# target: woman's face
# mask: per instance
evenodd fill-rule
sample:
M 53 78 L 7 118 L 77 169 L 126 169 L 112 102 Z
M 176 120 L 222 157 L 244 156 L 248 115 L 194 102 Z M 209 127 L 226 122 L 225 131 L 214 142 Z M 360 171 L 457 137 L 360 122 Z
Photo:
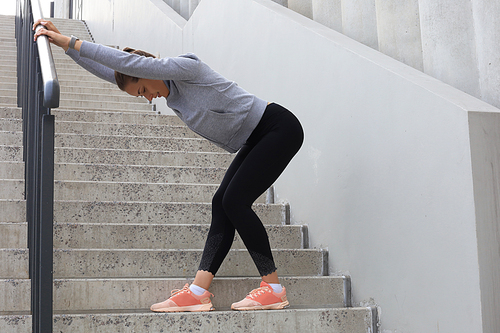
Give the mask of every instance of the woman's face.
M 169 91 L 165 84 L 162 80 L 140 79 L 136 82 L 130 81 L 125 86 L 125 91 L 129 94 L 133 96 L 141 96 L 145 97 L 149 102 L 154 98 L 164 97 L 167 98 Z

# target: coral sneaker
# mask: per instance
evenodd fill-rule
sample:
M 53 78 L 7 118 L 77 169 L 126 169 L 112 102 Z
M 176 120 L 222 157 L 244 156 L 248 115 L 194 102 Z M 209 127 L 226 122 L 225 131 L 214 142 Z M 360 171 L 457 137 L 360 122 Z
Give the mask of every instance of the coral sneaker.
M 281 293 L 275 293 L 270 285 L 263 281 L 262 281 L 259 288 L 252 290 L 242 301 L 238 302 L 232 304 L 231 309 L 234 310 L 263 310 L 282 309 L 289 306 L 289 303 L 286 296 L 286 291 L 284 287 Z
M 190 291 L 188 283 L 186 284 L 183 289 L 172 290 L 170 298 L 163 302 L 159 303 L 153 304 L 150 309 L 155 312 L 196 312 L 209 311 L 214 310 L 210 298 L 210 296 L 214 295 L 207 291 L 199 297 Z

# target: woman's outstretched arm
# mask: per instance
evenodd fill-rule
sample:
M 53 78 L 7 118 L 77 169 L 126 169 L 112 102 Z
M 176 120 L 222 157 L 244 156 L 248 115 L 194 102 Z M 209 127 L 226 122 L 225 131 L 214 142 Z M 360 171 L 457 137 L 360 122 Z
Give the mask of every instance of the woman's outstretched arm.
M 71 38 L 61 34 L 52 22 L 42 19 L 41 19 L 34 23 L 33 28 L 34 30 L 38 25 L 42 25 L 47 29 L 39 29 L 35 35 L 35 40 L 41 35 L 46 35 L 49 39 L 49 41 L 55 45 L 64 49 L 67 55 L 68 55 L 79 65 L 91 73 L 102 79 L 114 84 L 116 84 L 114 73 L 114 70 L 92 60 L 87 58 L 80 57 L 79 51 L 82 41 L 78 40 L 75 44 L 74 49 L 69 48 L 69 43 Z

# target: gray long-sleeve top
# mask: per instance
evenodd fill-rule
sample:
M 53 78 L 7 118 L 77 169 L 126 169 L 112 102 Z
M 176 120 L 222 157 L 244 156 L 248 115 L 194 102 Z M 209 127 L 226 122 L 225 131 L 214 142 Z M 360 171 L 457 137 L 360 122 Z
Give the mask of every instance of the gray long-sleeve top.
M 170 92 L 166 100 L 168 105 L 190 129 L 222 148 L 232 153 L 238 151 L 246 141 L 261 119 L 267 105 L 267 102 L 249 93 L 240 87 L 234 82 L 226 79 L 204 63 L 195 54 L 187 54 L 171 58 L 149 58 L 125 52 L 105 46 L 84 41 L 79 51 L 68 49 L 67 54 L 78 64 L 95 75 L 109 82 L 116 84 L 114 74 L 115 70 L 124 74 L 135 77 L 158 80 L 163 80 Z

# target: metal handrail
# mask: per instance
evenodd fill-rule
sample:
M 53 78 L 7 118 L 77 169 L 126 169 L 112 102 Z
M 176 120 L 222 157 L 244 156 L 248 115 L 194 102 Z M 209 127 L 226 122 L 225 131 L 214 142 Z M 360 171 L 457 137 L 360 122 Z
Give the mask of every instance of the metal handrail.
M 17 0 L 16 17 L 16 28 L 18 91 L 18 106 L 22 107 L 23 123 L 23 157 L 25 164 L 25 182 L 26 216 L 28 224 L 29 272 L 31 282 L 31 300 L 32 332 L 52 332 L 53 324 L 53 219 L 54 197 L 54 134 L 55 121 L 54 116 L 50 114 L 50 108 L 55 108 L 59 106 L 60 88 L 48 38 L 44 36 L 39 37 L 35 44 L 34 40 L 33 22 L 42 17 L 39 0 Z M 45 29 L 40 26 L 36 29 Z
M 44 101 L 43 105 L 48 108 L 55 108 L 59 107 L 60 93 L 60 88 L 56 70 L 48 38 L 42 34 L 37 40 L 38 53 L 40 62 L 41 71 L 44 87 Z M 44 18 L 43 17 L 39 0 L 36 0 L 32 5 L 33 21 Z M 35 33 L 40 29 L 46 29 L 40 25 L 36 27 Z

